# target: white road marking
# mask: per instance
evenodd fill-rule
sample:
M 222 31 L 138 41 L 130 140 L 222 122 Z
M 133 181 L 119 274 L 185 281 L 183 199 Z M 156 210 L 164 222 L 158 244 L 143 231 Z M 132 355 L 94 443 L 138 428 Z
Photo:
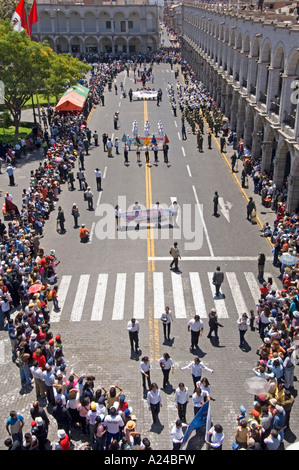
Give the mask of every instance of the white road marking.
M 199 213 L 202 221 L 203 227 L 206 237 L 210 253 L 211 256 L 214 256 L 213 248 L 212 247 L 208 233 L 206 225 L 204 219 L 203 215 L 202 208 L 199 202 L 195 187 L 194 188 L 194 185 L 192 186 L 196 202 Z
M 97 285 L 94 300 L 91 318 L 91 321 L 101 321 L 103 317 L 103 313 L 106 293 L 107 289 L 108 278 L 108 274 L 99 274 L 98 277 Z
M 115 292 L 114 301 L 113 311 L 112 316 L 112 320 L 122 320 L 124 315 L 125 296 L 126 284 L 126 273 L 118 273 L 117 276 Z
M 71 321 L 77 322 L 81 320 L 83 312 L 85 300 L 87 293 L 87 292 L 90 276 L 89 274 L 84 274 L 80 276 L 78 287 L 75 298 L 72 311 L 71 314 Z

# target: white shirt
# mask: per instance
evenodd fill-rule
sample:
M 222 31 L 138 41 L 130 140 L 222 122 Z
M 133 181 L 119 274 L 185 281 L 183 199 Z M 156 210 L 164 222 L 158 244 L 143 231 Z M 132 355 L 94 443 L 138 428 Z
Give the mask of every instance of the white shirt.
M 213 373 L 213 370 L 208 368 L 201 362 L 198 364 L 196 364 L 193 360 L 190 364 L 182 368 L 182 371 L 188 369 L 192 368 L 192 375 L 194 375 L 196 377 L 201 377 L 202 373 L 203 368 L 204 369 L 211 373 Z
M 150 364 L 149 360 L 146 364 L 144 361 L 141 361 L 140 365 L 140 369 L 141 373 L 145 373 L 147 374 L 150 369 Z
M 209 396 L 207 391 L 201 391 L 201 395 L 199 396 L 196 391 L 192 396 L 192 400 L 193 406 L 197 408 L 201 408 L 204 404 L 205 402 L 205 398 Z
M 222 433 L 217 433 L 214 428 L 213 426 L 209 431 L 211 434 L 209 438 L 208 436 L 208 442 L 209 442 L 211 447 L 213 448 L 217 448 L 221 446 L 224 439 L 224 434 Z
M 170 322 L 174 320 L 173 319 L 171 311 L 169 310 L 167 315 L 166 311 L 162 314 L 161 319 L 165 324 L 172 323 Z
M 202 320 L 196 321 L 193 319 L 189 321 L 188 326 L 189 327 L 190 327 L 192 331 L 197 332 L 201 331 L 204 327 L 204 325 L 202 321 L 200 321 Z
M 149 408 L 152 403 L 154 405 L 158 403 L 162 404 L 162 400 L 160 391 L 158 388 L 155 393 L 153 390 L 150 390 L 147 395 L 147 402 Z
M 174 364 L 171 358 L 170 358 L 167 360 L 163 359 L 165 358 L 163 357 L 158 361 L 159 365 L 163 364 L 164 366 L 163 368 L 164 370 L 168 370 L 172 368 L 173 366 L 174 368 Z
M 115 416 L 109 415 L 106 416 L 104 420 L 104 427 L 107 428 L 107 432 L 112 433 L 110 434 L 115 434 L 119 432 L 119 428 L 124 427 L 125 425 L 120 415 L 116 414 Z
M 183 429 L 183 428 L 188 426 L 186 425 L 188 424 L 182 423 L 182 426 L 179 428 L 176 427 L 176 425 L 174 425 L 171 431 L 171 439 L 173 443 L 177 443 L 181 442 L 184 436 Z
M 139 324 L 137 320 L 136 319 L 134 326 L 132 322 L 133 321 L 129 321 L 127 325 L 127 330 L 130 332 L 139 332 Z
M 179 404 L 184 404 L 189 402 L 189 392 L 188 388 L 184 387 L 184 388 L 182 391 L 179 386 L 175 391 L 175 395 L 174 400 L 176 405 Z

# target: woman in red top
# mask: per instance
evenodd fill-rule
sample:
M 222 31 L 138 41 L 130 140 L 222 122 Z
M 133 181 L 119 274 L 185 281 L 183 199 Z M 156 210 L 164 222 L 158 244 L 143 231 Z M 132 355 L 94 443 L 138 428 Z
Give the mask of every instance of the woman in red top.
M 46 363 L 46 359 L 42 352 L 40 348 L 37 348 L 35 352 L 33 352 L 32 356 L 33 360 L 38 362 L 38 365 L 41 369 L 43 372 L 45 369 Z

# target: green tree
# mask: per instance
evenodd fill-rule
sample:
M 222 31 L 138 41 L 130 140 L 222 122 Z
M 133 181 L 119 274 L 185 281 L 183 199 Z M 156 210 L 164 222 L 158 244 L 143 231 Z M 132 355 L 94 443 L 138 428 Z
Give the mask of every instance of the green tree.
M 11 114 L 15 128 L 15 140 L 18 140 L 18 132 L 22 109 L 25 103 L 29 100 L 30 96 L 44 86 L 44 80 L 50 76 L 50 62 L 49 57 L 53 50 L 43 44 L 32 41 L 24 31 L 20 33 L 13 30 L 12 26 L 5 21 L 0 24 L 0 78 L 4 84 L 4 100 L 7 108 Z
M 57 101 L 62 94 L 66 91 L 66 89 L 77 83 L 79 78 L 90 70 L 90 66 L 75 58 L 69 54 L 60 54 L 52 53 L 49 58 L 50 62 L 50 75 L 45 81 L 45 88 L 43 92 L 47 97 L 51 96 L 55 96 Z
M 48 96 L 54 95 L 58 97 L 69 86 L 77 82 L 80 74 L 87 72 L 90 67 L 69 55 L 59 55 L 54 52 L 47 43 L 39 43 L 31 40 L 25 32 L 18 32 L 14 31 L 8 19 L 7 21 L 0 21 L 0 79 L 4 84 L 4 99 L 6 107 L 10 111 L 15 129 L 15 140 L 18 140 L 19 125 L 21 117 L 21 111 L 25 104 L 34 94 L 47 92 Z

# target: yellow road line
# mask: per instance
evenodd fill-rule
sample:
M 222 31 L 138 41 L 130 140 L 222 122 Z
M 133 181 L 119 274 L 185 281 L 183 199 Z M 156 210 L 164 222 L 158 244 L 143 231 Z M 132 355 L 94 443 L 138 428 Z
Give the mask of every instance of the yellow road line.
M 149 332 L 150 354 L 150 360 L 157 360 L 160 358 L 159 343 L 159 331 L 158 320 L 154 318 L 153 304 L 149 306 Z M 148 286 L 149 290 L 153 295 L 153 273 L 155 270 L 155 262 L 153 259 L 155 256 L 154 235 L 153 228 L 150 223 L 147 227 L 147 245 L 148 267 Z M 149 164 L 145 164 L 145 171 L 146 193 L 146 205 L 147 209 L 152 209 L 152 196 L 151 173 L 151 169 Z M 148 101 L 144 100 L 144 122 L 148 120 L 148 111 L 147 102 Z

